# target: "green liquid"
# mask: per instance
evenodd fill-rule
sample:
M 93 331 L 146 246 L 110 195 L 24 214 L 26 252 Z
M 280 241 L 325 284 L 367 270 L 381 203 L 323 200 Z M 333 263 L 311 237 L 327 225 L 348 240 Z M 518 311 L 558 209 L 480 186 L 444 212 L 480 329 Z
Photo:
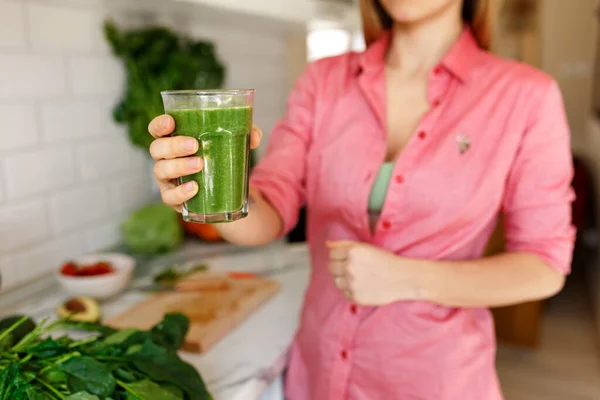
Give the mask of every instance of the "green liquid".
M 199 214 L 213 214 L 234 212 L 242 209 L 247 195 L 249 159 L 249 144 L 253 111 L 251 107 L 237 107 L 235 108 L 191 110 L 166 110 L 174 118 L 176 125 L 174 135 L 195 137 L 199 143 L 199 149 L 196 154 L 204 160 L 203 169 L 198 173 L 181 178 L 180 183 L 194 181 L 198 182 L 199 191 L 193 198 L 187 201 L 186 206 L 190 213 Z

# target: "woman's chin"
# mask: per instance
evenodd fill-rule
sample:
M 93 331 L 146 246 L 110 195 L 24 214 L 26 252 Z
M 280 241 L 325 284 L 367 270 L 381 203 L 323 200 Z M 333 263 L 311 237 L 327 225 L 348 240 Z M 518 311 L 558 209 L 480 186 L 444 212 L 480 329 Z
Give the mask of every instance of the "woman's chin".
M 461 9 L 462 2 L 458 0 L 422 0 L 418 1 L 400 0 L 382 0 L 381 3 L 383 7 L 395 23 L 403 25 L 418 24 L 439 15 L 443 14 L 453 8 L 457 10 Z

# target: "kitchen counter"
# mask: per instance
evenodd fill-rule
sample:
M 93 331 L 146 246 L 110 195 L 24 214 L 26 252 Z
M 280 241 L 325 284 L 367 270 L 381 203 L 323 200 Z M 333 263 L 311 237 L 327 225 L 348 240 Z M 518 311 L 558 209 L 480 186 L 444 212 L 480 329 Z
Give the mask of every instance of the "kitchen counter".
M 205 354 L 200 355 L 181 351 L 181 357 L 199 370 L 215 400 L 251 400 L 261 398 L 271 383 L 278 378 L 284 367 L 288 349 L 293 338 L 310 272 L 308 251 L 306 245 L 291 245 L 279 242 L 260 248 L 241 248 L 225 244 L 209 245 L 190 241 L 175 253 L 142 262 L 137 267 L 132 287 L 138 287 L 150 282 L 152 275 L 168 265 L 196 262 L 204 263 L 215 271 L 232 269 L 251 272 L 268 272 L 269 277 L 277 280 L 282 284 L 280 292 Z M 0 316 L 17 313 L 25 313 L 37 320 L 50 316 L 54 317 L 56 307 L 69 297 L 56 283 L 51 275 L 0 296 Z M 141 291 L 130 289 L 116 298 L 102 303 L 103 317 L 117 315 L 150 294 Z

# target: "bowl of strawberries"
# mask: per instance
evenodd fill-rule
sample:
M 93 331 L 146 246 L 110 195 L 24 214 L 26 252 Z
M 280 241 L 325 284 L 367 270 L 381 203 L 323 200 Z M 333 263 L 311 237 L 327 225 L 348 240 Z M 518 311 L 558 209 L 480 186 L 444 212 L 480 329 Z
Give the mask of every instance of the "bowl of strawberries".
M 65 290 L 74 295 L 91 297 L 97 299 L 104 299 L 112 297 L 124 291 L 131 280 L 135 266 L 135 259 L 125 254 L 113 253 L 99 253 L 84 256 L 76 259 L 67 261 L 56 271 L 56 278 Z

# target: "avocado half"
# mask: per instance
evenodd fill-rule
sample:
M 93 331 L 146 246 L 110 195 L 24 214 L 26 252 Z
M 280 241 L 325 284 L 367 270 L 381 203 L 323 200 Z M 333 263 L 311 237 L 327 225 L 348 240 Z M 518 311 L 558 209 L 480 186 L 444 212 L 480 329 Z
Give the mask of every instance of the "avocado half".
M 101 316 L 100 307 L 97 301 L 89 297 L 82 296 L 70 298 L 57 308 L 57 313 L 59 317 L 81 322 L 98 322 Z

